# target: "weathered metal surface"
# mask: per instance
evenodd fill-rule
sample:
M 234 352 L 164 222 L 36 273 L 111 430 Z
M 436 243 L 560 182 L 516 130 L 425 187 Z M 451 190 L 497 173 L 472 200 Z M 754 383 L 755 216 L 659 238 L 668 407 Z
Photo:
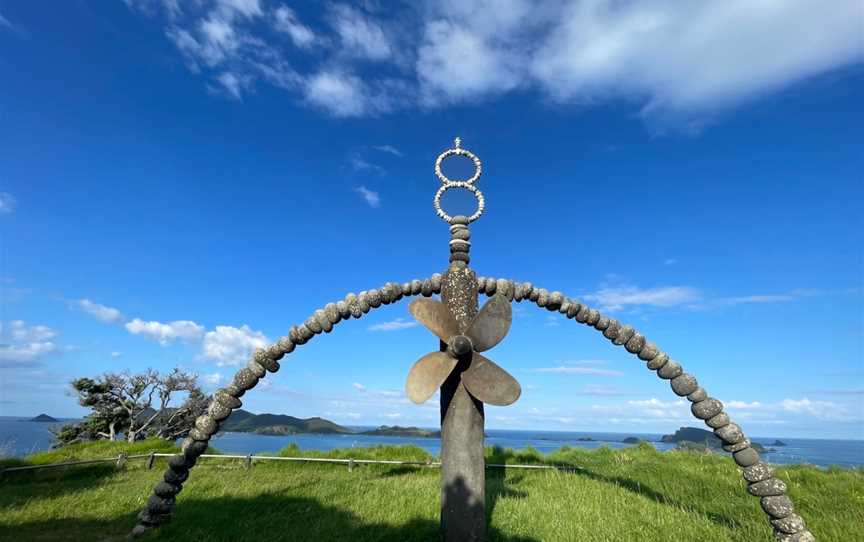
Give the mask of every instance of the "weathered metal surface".
M 478 352 L 483 352 L 492 348 L 500 342 L 505 337 L 509 330 L 512 322 L 512 309 L 509 301 L 502 295 L 496 295 L 486 302 L 471 324 L 466 334 L 473 342 L 474 350 Z
M 457 360 L 453 357 L 444 352 L 433 352 L 424 356 L 414 364 L 408 375 L 406 383 L 406 393 L 410 400 L 416 404 L 420 404 L 428 400 L 437 391 L 457 365 Z
M 499 406 L 506 406 L 515 402 L 521 396 L 521 388 L 518 382 L 502 368 L 484 356 L 475 352 L 469 368 L 462 373 L 462 381 L 471 395 L 483 402 Z
M 431 331 L 443 341 L 446 342 L 453 336 L 459 333 L 459 328 L 458 324 L 451 313 L 445 305 L 439 301 L 427 298 L 413 300 L 409 305 L 409 310 L 418 321 Z

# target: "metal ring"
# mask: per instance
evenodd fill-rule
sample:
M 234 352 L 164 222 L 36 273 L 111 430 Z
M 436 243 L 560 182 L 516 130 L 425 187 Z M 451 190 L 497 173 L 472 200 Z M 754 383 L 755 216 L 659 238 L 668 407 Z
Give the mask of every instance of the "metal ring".
M 480 160 L 476 155 L 469 151 L 459 147 L 458 140 L 456 147 L 447 150 L 440 154 L 436 160 L 434 170 L 436 175 L 443 184 L 460 182 L 471 185 L 479 179 L 482 173 L 482 165 Z M 475 168 L 474 175 L 469 179 L 462 181 L 455 181 L 451 180 L 444 175 L 441 169 L 442 161 L 448 157 L 458 155 L 464 156 L 473 161 Z
M 441 198 L 446 191 L 452 188 L 464 188 L 472 192 L 477 200 L 477 209 L 475 213 L 468 218 L 468 223 L 475 222 L 482 214 L 485 207 L 485 201 L 482 192 L 474 185 L 466 181 L 449 181 L 441 186 L 435 194 L 433 202 L 436 213 L 439 217 L 449 224 L 452 224 L 453 217 L 444 212 L 441 206 Z

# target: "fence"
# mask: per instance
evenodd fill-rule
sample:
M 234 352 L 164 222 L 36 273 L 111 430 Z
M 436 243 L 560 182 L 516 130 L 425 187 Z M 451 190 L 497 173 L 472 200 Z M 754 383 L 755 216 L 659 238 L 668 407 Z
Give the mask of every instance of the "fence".
M 239 455 L 203 454 L 199 458 L 216 459 L 243 459 L 245 468 L 250 469 L 255 461 L 284 461 L 347 464 L 349 471 L 353 471 L 354 465 L 373 464 L 425 467 L 436 468 L 441 466 L 440 462 L 433 462 L 411 461 L 328 458 L 294 457 Z M 11 467 L 0 470 L 0 476 L 10 472 L 34 470 L 92 464 L 107 463 L 115 463 L 118 468 L 124 466 L 128 460 L 147 459 L 147 468 L 152 469 L 156 457 L 171 457 L 176 454 L 150 452 L 146 454 L 127 455 L 122 453 L 116 457 L 64 462 L 51 464 Z M 576 466 L 549 465 L 486 464 L 486 468 L 535 469 L 546 469 L 570 471 L 579 470 Z

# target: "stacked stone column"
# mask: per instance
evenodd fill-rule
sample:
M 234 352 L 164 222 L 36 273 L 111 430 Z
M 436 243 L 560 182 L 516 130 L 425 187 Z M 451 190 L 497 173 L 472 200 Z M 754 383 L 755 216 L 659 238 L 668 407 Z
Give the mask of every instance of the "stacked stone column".
M 344 320 L 361 317 L 372 309 L 398 301 L 404 297 L 419 295 L 427 297 L 441 292 L 441 274 L 435 274 L 430 278 L 402 283 L 387 283 L 383 287 L 355 294 L 349 293 L 343 299 L 315 311 L 304 323 L 290 328 L 289 333 L 267 348 L 254 352 L 247 365 L 236 373 L 232 383 L 216 392 L 206 413 L 197 419 L 193 428 L 182 444 L 180 453 L 170 458 L 162 480 L 155 486 L 146 506 L 138 515 L 138 522 L 132 531 L 133 535 L 140 535 L 170 520 L 177 498 L 189 476 L 190 471 L 207 448 L 211 437 L 218 432 L 221 423 L 228 418 L 232 411 L 242 406 L 241 397 L 269 373 L 274 373 L 280 369 L 279 361 L 298 346 L 306 343 L 318 334 L 331 332 L 336 324 Z
M 733 423 L 723 409 L 723 405 L 719 400 L 709 396 L 693 375 L 684 372 L 683 367 L 632 327 L 621 323 L 578 301 L 565 296 L 560 292 L 537 288 L 527 282 L 521 283 L 506 279 L 478 277 L 479 292 L 490 296 L 499 293 L 514 301 L 528 300 L 547 310 L 559 313 L 598 330 L 616 346 L 624 346 L 626 350 L 646 362 L 648 368 L 664 380 L 668 380 L 674 393 L 690 401 L 692 414 L 713 429 L 714 434 L 724 442 L 723 449 L 731 454 L 736 464 L 743 469 L 741 473 L 748 484 L 747 489 L 750 494 L 760 498 L 761 506 L 773 528 L 776 539 L 783 542 L 814 542 L 816 537 L 806 528 L 803 518 L 794 513 L 793 501 L 785 494 L 787 487 L 783 481 L 775 477 L 772 468 L 762 461 L 739 425 Z

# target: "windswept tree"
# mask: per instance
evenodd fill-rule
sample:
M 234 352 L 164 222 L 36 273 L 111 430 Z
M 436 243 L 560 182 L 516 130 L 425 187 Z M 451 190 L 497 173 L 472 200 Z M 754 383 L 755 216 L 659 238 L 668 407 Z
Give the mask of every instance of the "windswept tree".
M 106 373 L 97 378 L 78 378 L 71 383 L 80 405 L 90 409 L 91 413 L 81 423 L 65 426 L 54 434 L 60 445 L 83 440 L 106 439 L 115 440 L 120 432 L 129 443 L 150 435 L 173 440 L 185 436 L 193 426 L 196 418 L 205 411 L 209 403 L 209 397 L 204 394 L 198 385 L 196 375 L 177 368 L 164 376 L 152 369 L 139 373 Z M 171 403 L 185 393 L 185 399 L 179 407 L 172 407 Z

